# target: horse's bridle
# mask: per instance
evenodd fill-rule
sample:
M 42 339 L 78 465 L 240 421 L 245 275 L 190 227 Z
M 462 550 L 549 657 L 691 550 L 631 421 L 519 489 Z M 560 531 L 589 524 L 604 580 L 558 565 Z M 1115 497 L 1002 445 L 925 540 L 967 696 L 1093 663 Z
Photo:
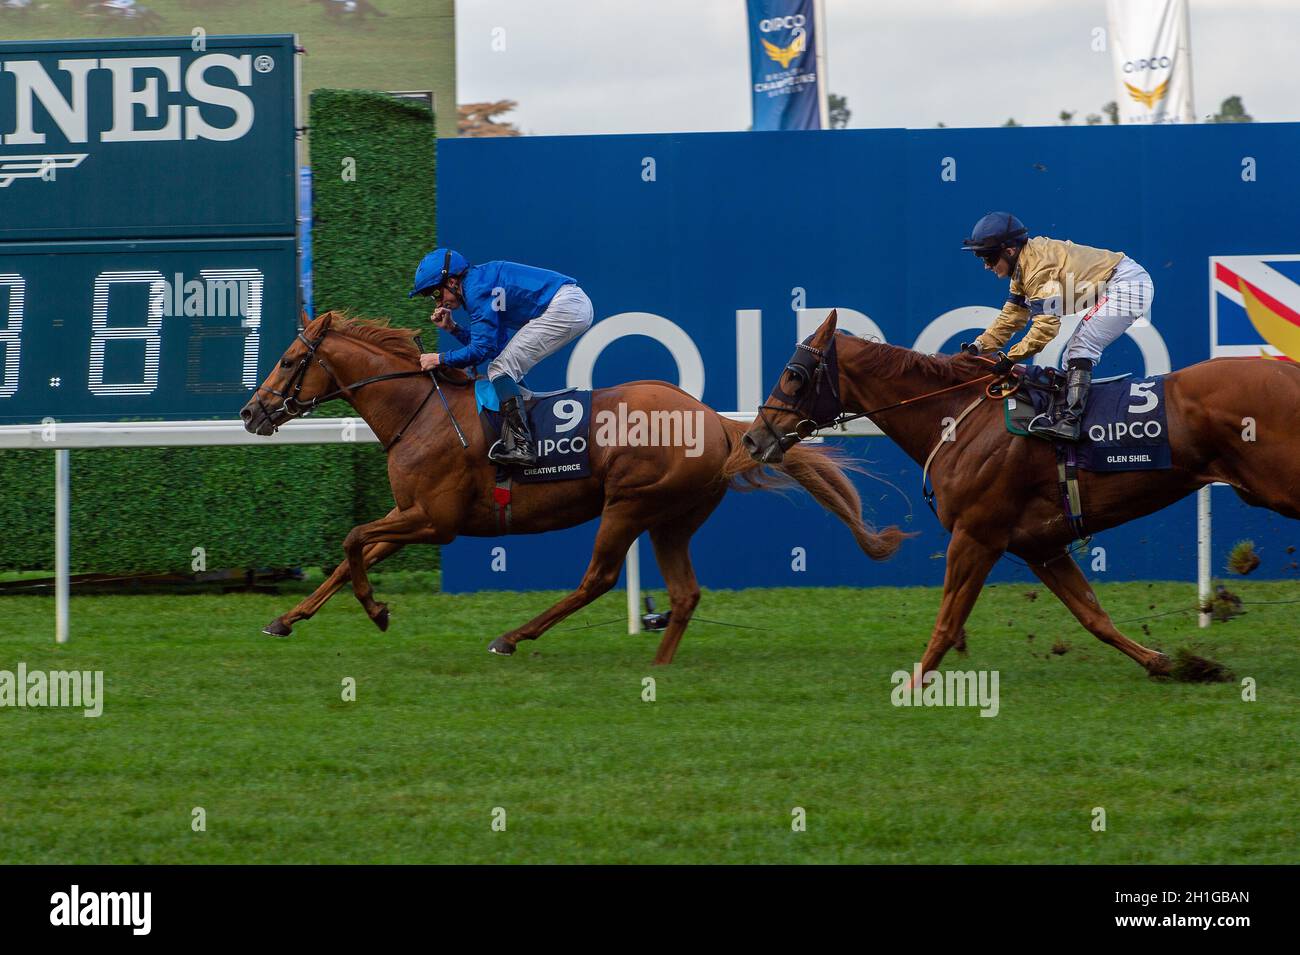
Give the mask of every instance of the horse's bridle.
M 782 449 L 786 450 L 799 440 L 807 439 L 820 429 L 852 420 L 863 415 L 844 416 L 839 391 L 838 363 L 834 336 L 826 349 L 819 349 L 805 342 L 800 343 L 781 374 L 789 373 L 799 381 L 793 394 L 782 390 L 780 377 L 765 403 L 758 407 L 758 417 Z M 783 411 L 801 416 L 793 431 L 783 435 L 777 431 L 767 416 L 767 411 Z
M 308 348 L 283 391 L 279 390 L 264 384 L 256 388 L 257 405 L 269 422 L 273 420 L 273 412 L 262 403 L 261 392 L 267 392 L 282 399 L 281 408 L 274 410 L 285 413 L 285 421 L 308 414 L 320 404 L 320 400 L 316 399 L 304 405 L 299 399 L 306 375 L 312 361 L 317 360 L 332 382 L 338 385 L 338 380 L 322 359 L 316 359 L 316 352 L 328 332 L 328 329 L 315 340 L 307 338 L 304 331 L 299 331 L 297 338 Z M 277 430 L 279 426 L 273 423 L 273 427 Z
M 872 416 L 942 394 L 999 378 L 992 374 L 908 398 L 868 411 L 845 414 L 840 396 L 836 338 L 834 334 L 826 349 L 819 349 L 805 342 L 800 343 L 784 370 L 797 378 L 800 384 L 793 395 L 782 390 L 780 377 L 765 403 L 758 408 L 759 419 L 783 450 L 825 428 L 841 426 L 856 419 Z M 780 411 L 802 416 L 791 432 L 781 435 L 767 417 L 766 411 Z M 986 362 L 994 363 L 988 356 L 979 356 Z M 995 397 L 986 387 L 987 397 Z
M 365 378 L 346 386 L 340 384 L 338 377 L 322 357 L 317 357 L 316 353 L 329 331 L 328 326 L 315 340 L 308 338 L 302 329 L 296 337 L 306 346 L 307 352 L 303 355 L 283 391 L 264 385 L 259 385 L 255 392 L 258 407 L 271 423 L 274 433 L 285 422 L 307 415 L 323 404 L 377 382 L 428 375 L 433 381 L 433 388 L 385 447 L 385 452 L 398 442 L 407 428 L 436 391 L 440 396 L 463 447 L 468 447 L 468 443 L 438 384 L 436 373 L 422 370 L 388 373 Z M 334 390 L 303 402 L 299 397 L 305 381 L 306 374 L 313 360 L 322 368 L 336 386 Z M 274 422 L 273 412 L 264 405 L 260 394 L 264 391 L 283 399 L 280 410 L 287 415 L 278 424 Z M 424 350 L 417 334 L 415 340 L 419 349 Z

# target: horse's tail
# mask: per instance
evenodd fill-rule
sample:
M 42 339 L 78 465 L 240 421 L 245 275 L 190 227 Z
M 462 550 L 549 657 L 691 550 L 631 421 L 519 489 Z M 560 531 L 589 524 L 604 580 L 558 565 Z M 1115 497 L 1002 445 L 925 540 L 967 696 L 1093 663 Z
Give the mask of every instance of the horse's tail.
M 796 483 L 804 488 L 818 503 L 848 526 L 862 550 L 874 560 L 891 558 L 908 535 L 894 525 L 878 531 L 861 517 L 861 499 L 847 472 L 869 473 L 865 468 L 832 448 L 795 446 L 787 450 L 781 464 L 772 466 L 775 470 L 760 465 L 751 458 L 740 439 L 749 428 L 748 424 L 723 418 L 722 423 L 731 448 L 723 468 L 723 476 L 733 489 L 744 491 L 786 488 Z

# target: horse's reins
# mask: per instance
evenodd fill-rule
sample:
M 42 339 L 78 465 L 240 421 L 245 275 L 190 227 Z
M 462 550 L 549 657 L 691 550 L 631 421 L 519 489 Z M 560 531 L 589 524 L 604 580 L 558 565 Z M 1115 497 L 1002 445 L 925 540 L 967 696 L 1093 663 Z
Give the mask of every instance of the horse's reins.
M 929 398 L 991 380 L 1003 380 L 991 373 L 982 377 L 906 399 L 874 410 L 843 416 L 822 427 L 840 426 L 845 423 L 862 417 L 866 417 L 892 410 Z M 978 355 L 983 360 L 992 363 L 992 359 L 988 359 Z
M 796 423 L 795 430 L 781 436 L 772 425 L 764 412 L 777 411 L 801 413 L 797 405 L 775 406 L 764 403 L 758 407 L 759 417 L 769 432 L 780 442 L 792 436 L 802 439 L 809 437 L 817 431 L 833 427 L 841 427 L 851 421 L 872 416 L 987 381 L 996 382 L 1004 379 L 991 373 L 985 376 L 901 400 L 872 410 L 848 414 L 840 414 L 822 424 L 806 417 Z M 825 351 L 801 344 L 797 347 L 806 349 L 818 357 L 818 365 L 815 374 L 819 374 L 826 362 Z M 803 369 L 788 364 L 786 370 L 799 369 L 793 372 L 807 382 L 807 378 L 803 376 Z M 974 356 L 993 365 L 994 360 L 985 356 Z M 991 385 L 986 388 L 986 397 L 994 397 L 990 391 Z M 804 429 L 804 425 L 812 426 Z
M 328 333 L 328 327 L 319 338 L 312 340 L 307 338 L 304 331 L 299 331 L 298 338 L 308 349 L 283 391 L 264 385 L 258 387 L 257 392 L 266 391 L 282 399 L 282 409 L 291 419 L 309 414 L 322 404 L 371 384 L 384 381 L 427 375 L 434 386 L 383 448 L 387 453 L 401 438 L 406 430 L 436 392 L 439 396 L 463 448 L 468 449 L 468 442 L 440 387 L 436 371 L 421 370 L 389 373 L 369 377 L 345 386 L 339 384 L 339 378 L 322 358 L 316 356 L 316 351 Z M 304 402 L 299 399 L 308 368 L 314 359 L 338 387 L 334 390 Z M 258 396 L 258 406 L 269 419 L 273 416 Z M 423 352 L 423 342 L 418 334 L 413 338 L 418 348 Z M 278 430 L 279 425 L 272 424 L 273 429 Z
M 800 405 L 804 403 L 797 394 L 796 401 L 783 407 L 764 404 L 759 406 L 759 417 L 769 432 L 782 447 L 788 438 L 801 440 L 824 428 L 841 427 L 850 421 L 883 413 L 986 382 L 985 392 L 970 403 L 944 432 L 924 463 L 921 483 L 923 496 L 928 506 L 937 515 L 934 503 L 934 491 L 926 486 L 930 468 L 939 451 L 957 425 L 972 413 L 985 398 L 1001 397 L 993 393 L 993 388 L 1006 377 L 991 373 L 981 377 L 914 396 L 867 411 L 848 414 L 840 413 L 822 424 L 810 417 L 805 417 L 796 423 L 795 430 L 783 436 L 778 433 L 764 413 L 769 410 L 804 415 Z M 786 370 L 802 381 L 813 386 L 812 403 L 818 401 L 824 371 L 832 364 L 825 350 L 801 343 Z M 798 360 L 800 348 L 817 357 L 817 364 L 810 376 L 807 367 Z M 837 382 L 831 385 L 831 400 L 839 404 Z M 995 364 L 994 359 L 984 356 L 974 356 L 990 364 Z M 778 391 L 774 387 L 770 402 Z

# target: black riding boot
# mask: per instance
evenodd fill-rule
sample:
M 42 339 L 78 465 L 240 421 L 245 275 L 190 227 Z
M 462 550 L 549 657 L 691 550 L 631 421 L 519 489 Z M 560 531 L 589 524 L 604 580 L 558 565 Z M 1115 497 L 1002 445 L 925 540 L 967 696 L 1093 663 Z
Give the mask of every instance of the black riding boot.
M 535 466 L 538 461 L 531 434 L 528 427 L 521 397 L 515 396 L 502 402 L 501 409 L 503 417 L 500 438 L 493 445 L 488 454 L 489 459 L 497 463 L 526 466 Z
M 1029 423 L 1028 430 L 1034 434 L 1072 442 L 1079 440 L 1081 423 L 1091 383 L 1092 363 L 1089 359 L 1071 359 L 1068 371 L 1066 400 L 1064 406 L 1057 409 L 1055 416 L 1040 414 Z

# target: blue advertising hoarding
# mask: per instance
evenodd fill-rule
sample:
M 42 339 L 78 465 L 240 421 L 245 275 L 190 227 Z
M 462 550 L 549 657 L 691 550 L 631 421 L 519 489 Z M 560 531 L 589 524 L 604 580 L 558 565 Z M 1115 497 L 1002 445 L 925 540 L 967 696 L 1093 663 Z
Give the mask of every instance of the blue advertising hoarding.
M 440 141 L 439 238 L 475 262 L 504 257 L 575 275 L 594 303 L 598 322 L 582 341 L 543 363 L 528 378 L 535 389 L 656 377 L 684 384 L 717 410 L 751 410 L 765 395 L 797 340 L 834 306 L 844 328 L 929 352 L 949 350 L 987 324 L 1008 289 L 959 247 L 974 221 L 991 209 L 1013 209 L 1035 233 L 1125 251 L 1148 269 L 1157 285 L 1151 321 L 1109 348 L 1097 374 L 1159 373 L 1210 358 L 1211 258 L 1229 256 L 1277 257 L 1300 253 L 1291 213 L 1300 203 L 1300 181 L 1290 174 L 1300 143 L 1300 124 L 1252 124 L 1228 126 L 1045 128 L 965 130 L 875 130 Z M 921 532 L 889 563 L 873 563 L 859 552 L 846 531 L 803 496 L 730 495 L 696 536 L 692 553 L 705 586 L 918 584 L 942 581 L 947 536 L 920 499 L 920 468 L 884 438 L 836 439 L 884 480 L 859 480 L 869 517 Z M 446 589 L 572 587 L 588 562 L 595 524 L 535 537 L 459 540 L 443 550 Z M 1195 574 L 1194 503 L 1189 500 L 1095 539 L 1105 550 L 1104 570 L 1084 567 L 1100 579 L 1189 578 Z M 1265 560 L 1260 575 L 1295 574 L 1285 547 L 1300 541 L 1297 524 L 1243 506 L 1225 488 L 1216 493 L 1216 542 L 1254 537 Z M 1028 579 L 1028 572 L 1004 559 L 992 579 Z M 493 547 L 506 546 L 506 571 L 494 570 Z M 807 570 L 790 558 L 794 547 L 805 548 Z

